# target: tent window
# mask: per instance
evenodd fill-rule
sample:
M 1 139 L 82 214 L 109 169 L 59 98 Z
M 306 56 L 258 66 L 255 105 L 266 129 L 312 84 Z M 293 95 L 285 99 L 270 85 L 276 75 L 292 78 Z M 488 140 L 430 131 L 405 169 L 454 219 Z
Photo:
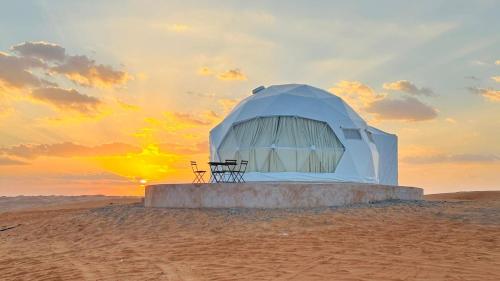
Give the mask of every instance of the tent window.
M 355 140 L 361 140 L 362 138 L 359 130 L 357 129 L 349 129 L 343 128 L 342 130 L 346 139 Z
M 261 117 L 248 120 L 234 125 L 225 137 L 218 151 L 221 159 L 249 160 L 247 171 L 252 172 L 296 172 L 319 173 L 333 173 L 336 168 L 345 149 L 341 142 L 330 127 L 324 122 L 304 118 L 289 116 L 275 116 L 271 117 Z

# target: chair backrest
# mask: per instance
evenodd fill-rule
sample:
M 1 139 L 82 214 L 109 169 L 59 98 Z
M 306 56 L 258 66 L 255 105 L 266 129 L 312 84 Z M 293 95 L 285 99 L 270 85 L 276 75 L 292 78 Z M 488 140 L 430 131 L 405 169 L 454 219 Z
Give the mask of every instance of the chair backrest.
M 229 171 L 235 171 L 237 167 L 237 160 L 227 159 L 226 158 L 225 163 L 228 164 L 226 167 L 226 169 Z
M 240 164 L 240 172 L 245 173 L 247 167 L 248 161 L 246 160 L 242 160 Z
M 196 161 L 190 161 L 192 170 L 193 172 L 197 172 L 198 170 Z

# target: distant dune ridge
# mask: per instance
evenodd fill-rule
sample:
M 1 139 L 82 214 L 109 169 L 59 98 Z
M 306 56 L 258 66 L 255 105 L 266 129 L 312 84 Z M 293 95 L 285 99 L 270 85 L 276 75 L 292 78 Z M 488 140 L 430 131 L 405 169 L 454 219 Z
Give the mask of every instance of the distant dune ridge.
M 261 209 L 180 209 L 144 208 L 139 197 L 74 196 L 28 197 L 0 197 L 0 280 L 7 280 L 277 280 L 500 280 L 500 191 L 487 192 L 471 192 L 425 195 L 427 201 L 393 201 L 333 208 L 271 210 Z
M 425 195 L 425 199 L 430 200 L 500 200 L 500 191 L 470 191 L 468 192 L 443 193 L 437 194 L 433 194 Z
M 38 209 L 69 209 L 88 208 L 99 207 L 111 203 L 132 203 L 138 201 L 140 197 L 124 196 L 86 195 L 79 196 L 20 196 L 12 197 L 0 196 L 0 212 L 21 210 Z

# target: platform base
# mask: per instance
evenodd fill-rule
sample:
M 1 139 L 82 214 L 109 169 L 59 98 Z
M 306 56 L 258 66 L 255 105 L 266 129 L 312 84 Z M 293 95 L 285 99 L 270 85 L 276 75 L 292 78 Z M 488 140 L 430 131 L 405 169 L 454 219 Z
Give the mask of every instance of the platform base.
M 423 189 L 412 187 L 379 185 L 375 184 L 349 183 L 326 183 L 268 182 L 254 182 L 250 183 L 227 183 L 205 184 L 163 184 L 146 186 L 145 199 L 145 207 L 187 208 L 306 208 L 338 206 L 360 203 L 367 203 L 392 199 L 407 200 L 421 200 L 423 195 Z

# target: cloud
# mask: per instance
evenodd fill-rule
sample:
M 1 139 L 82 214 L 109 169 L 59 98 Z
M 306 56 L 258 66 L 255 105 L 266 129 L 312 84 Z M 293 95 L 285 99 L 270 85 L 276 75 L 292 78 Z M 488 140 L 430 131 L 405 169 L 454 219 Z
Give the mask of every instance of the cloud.
M 369 113 L 374 114 L 377 119 L 384 120 L 422 121 L 432 119 L 437 117 L 437 110 L 425 104 L 413 97 L 406 97 L 394 99 L 385 94 L 378 94 L 370 87 L 358 81 L 341 81 L 328 90 L 339 96 L 351 106 L 358 111 L 363 111 Z
M 401 161 L 406 163 L 413 164 L 424 164 L 447 163 L 485 163 L 500 162 L 500 156 L 492 154 L 449 154 L 451 155 L 443 154 L 437 154 L 435 155 L 413 156 L 408 156 L 401 159 Z
M 40 41 L 36 42 L 25 42 L 11 47 L 11 50 L 16 53 L 23 57 L 29 57 L 38 58 L 47 61 L 64 61 L 66 57 L 65 48 L 62 47 L 56 44 Z
M 232 69 L 221 73 L 217 75 L 217 78 L 220 80 L 237 80 L 242 81 L 247 80 L 247 78 L 245 74 L 240 71 L 242 70 L 238 69 Z
M 168 122 L 173 123 L 177 125 L 192 126 L 205 126 L 213 124 L 214 120 L 219 117 L 215 112 L 211 111 L 206 111 L 198 115 L 195 115 L 190 113 L 176 112 L 166 112 L 164 113 L 167 118 Z
M 96 111 L 98 106 L 102 103 L 100 100 L 94 97 L 79 93 L 77 90 L 71 89 L 65 89 L 54 87 L 48 87 L 46 88 L 40 88 L 34 89 L 31 93 L 31 97 L 35 99 L 52 105 L 60 109 L 65 110 L 72 110 L 77 111 L 83 113 L 91 113 Z
M 210 68 L 205 66 L 198 69 L 197 73 L 202 76 L 212 76 L 220 80 L 227 81 L 246 81 L 247 79 L 246 75 L 239 69 L 238 68 L 232 69 L 218 73 L 214 70 Z
M 214 71 L 207 67 L 201 67 L 198 71 L 197 73 L 202 76 L 210 76 L 214 74 Z
M 72 81 L 80 85 L 86 86 L 109 87 L 115 85 L 126 83 L 131 77 L 126 72 L 113 69 L 111 66 L 99 64 L 85 56 L 78 55 L 76 56 L 67 56 L 64 63 L 58 65 L 50 68 L 51 72 L 62 74 Z
M 14 159 L 7 157 L 0 156 L 0 166 L 20 165 L 25 165 L 29 163 L 22 161 Z
M 41 156 L 62 157 L 83 157 L 106 156 L 120 155 L 128 153 L 136 153 L 141 151 L 141 149 L 132 145 L 121 143 L 112 143 L 95 146 L 86 146 L 69 142 L 63 142 L 65 143 L 47 144 L 24 144 L 13 146 L 0 148 L 0 152 L 6 155 L 29 159 L 33 159 Z
M 69 109 L 85 113 L 93 112 L 101 102 L 99 99 L 80 93 L 75 90 L 67 90 L 59 87 L 58 82 L 66 82 L 59 79 L 57 83 L 46 80 L 54 78 L 54 74 L 60 74 L 76 84 L 91 87 L 109 87 L 127 82 L 131 77 L 127 72 L 114 69 L 110 66 L 97 63 L 86 56 L 71 56 L 66 54 L 65 48 L 53 43 L 40 41 L 36 42 L 26 42 L 10 47 L 11 54 L 0 52 L 0 93 L 15 98 L 30 93 L 31 99 L 48 103 L 60 109 Z M 0 103 L 1 114 L 11 109 L 3 97 Z
M 372 102 L 365 110 L 370 113 L 375 114 L 376 118 L 382 120 L 393 120 L 416 121 L 422 121 L 436 118 L 438 114 L 437 110 L 413 97 L 404 97 L 400 99 L 396 99 L 386 98 Z
M 496 102 L 500 102 L 500 90 L 489 89 L 485 88 L 475 87 L 468 87 L 467 89 L 471 92 L 475 94 L 478 94 L 490 101 Z
M 111 66 L 98 63 L 84 55 L 68 55 L 63 47 L 56 44 L 40 41 L 38 42 L 25 42 L 11 47 L 10 49 L 14 55 L 10 55 L 0 52 L 0 81 L 8 86 L 17 88 L 32 87 L 38 87 L 42 85 L 49 85 L 56 86 L 56 84 L 42 79 L 38 75 L 31 72 L 32 68 L 40 68 L 50 75 L 53 74 L 59 74 L 63 75 L 71 81 L 79 85 L 90 87 L 109 87 L 125 83 L 132 78 L 127 72 L 115 69 Z
M 495 81 L 500 83 L 500 76 L 495 76 L 491 77 L 491 79 Z
M 500 65 L 500 60 L 496 60 L 495 63 L 496 65 Z
M 413 95 L 420 96 L 418 95 L 427 96 L 434 96 L 435 94 L 430 88 L 426 88 L 426 87 L 419 88 L 414 84 L 411 82 L 407 80 L 400 80 L 395 82 L 385 83 L 383 84 L 383 88 L 387 90 L 396 91 L 400 91 Z
M 29 71 L 29 69 L 36 68 L 44 68 L 46 67 L 45 63 L 38 59 L 13 56 L 0 52 L 0 88 L 2 85 L 5 87 L 20 89 L 31 86 L 40 86 L 45 82 L 39 78 Z
M 360 82 L 356 81 L 345 81 L 345 80 L 338 83 L 333 87 L 328 90 L 333 93 L 339 96 L 345 100 L 349 105 L 353 107 L 357 110 L 362 110 L 375 101 L 382 99 L 386 96 L 377 94 L 373 89 L 366 85 Z

